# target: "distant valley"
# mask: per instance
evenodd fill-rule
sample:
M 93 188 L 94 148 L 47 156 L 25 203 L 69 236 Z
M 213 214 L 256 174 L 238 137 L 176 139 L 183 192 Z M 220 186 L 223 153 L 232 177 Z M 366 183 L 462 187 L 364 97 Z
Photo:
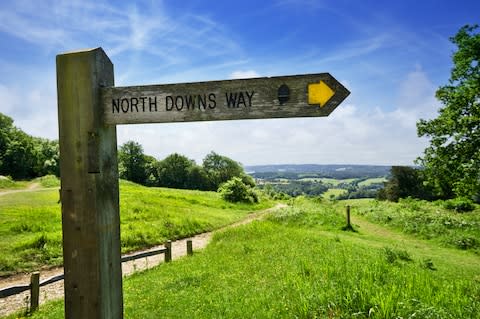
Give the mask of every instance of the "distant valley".
M 390 172 L 391 166 L 371 165 L 351 165 L 329 164 L 324 165 L 320 164 L 282 164 L 278 165 L 263 165 L 245 166 L 245 171 L 256 178 L 270 178 L 274 177 L 279 178 L 293 179 L 313 177 L 340 179 L 363 178 L 372 178 L 387 177 Z

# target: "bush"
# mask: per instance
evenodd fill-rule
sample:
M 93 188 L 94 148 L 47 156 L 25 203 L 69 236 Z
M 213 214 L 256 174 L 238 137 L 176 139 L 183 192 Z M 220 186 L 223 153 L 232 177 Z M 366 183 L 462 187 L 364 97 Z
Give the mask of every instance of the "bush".
M 14 188 L 15 186 L 15 182 L 9 177 L 7 177 L 0 175 L 0 189 L 5 188 Z
M 60 180 L 54 175 L 45 175 L 45 176 L 37 178 L 33 181 L 40 183 L 41 186 L 47 188 L 52 187 L 56 187 L 60 186 Z
M 223 199 L 230 202 L 245 202 L 254 203 L 258 202 L 258 196 L 251 187 L 247 186 L 242 180 L 240 177 L 235 177 L 221 185 L 218 191 Z
M 475 206 L 472 200 L 463 197 L 459 197 L 459 198 L 452 199 L 444 201 L 444 206 L 445 208 L 450 210 L 454 210 L 457 212 L 469 212 L 474 210 Z

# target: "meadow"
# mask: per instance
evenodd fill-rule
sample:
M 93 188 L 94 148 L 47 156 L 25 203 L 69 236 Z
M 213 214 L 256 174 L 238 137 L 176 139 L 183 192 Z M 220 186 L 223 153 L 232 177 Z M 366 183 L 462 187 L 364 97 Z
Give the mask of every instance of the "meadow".
M 377 224 L 383 225 L 423 239 L 434 241 L 443 246 L 472 251 L 480 256 L 480 210 L 477 205 L 475 210 L 470 212 L 459 212 L 451 208 L 448 201 L 439 201 L 431 202 L 406 198 L 408 199 L 400 199 L 398 204 L 384 201 L 368 200 L 352 200 L 346 201 L 343 203 L 351 205 L 354 212 Z
M 251 212 L 273 206 L 272 202 L 265 200 L 255 205 L 226 203 L 216 192 L 206 192 L 157 188 L 149 188 L 125 181 L 120 181 L 120 192 L 121 242 L 123 253 L 161 244 L 169 240 L 188 237 L 192 235 L 208 231 L 230 224 L 243 218 Z M 47 177 L 27 183 L 23 182 L 12 187 L 17 191 L 0 196 L 0 239 L 0 276 L 35 270 L 45 267 L 58 266 L 62 264 L 62 239 L 61 210 L 59 201 L 58 182 L 54 177 Z M 18 190 L 27 188 L 31 185 L 36 185 L 37 189 L 20 192 Z
M 371 222 L 362 211 L 380 204 L 373 201 L 351 201 L 355 231 L 342 231 L 345 221 L 345 202 L 333 202 L 317 199 L 313 200 L 300 197 L 290 201 L 290 207 L 271 213 L 263 220 L 239 227 L 217 232 L 209 246 L 195 254 L 124 279 L 125 318 L 424 318 L 480 318 L 480 257 L 473 251 L 443 247 L 440 241 L 420 239 L 421 235 L 409 234 Z M 30 318 L 63 318 L 63 302 L 57 301 L 44 306 Z M 387 208 L 402 210 L 402 204 L 385 203 Z M 478 209 L 470 214 L 478 216 Z

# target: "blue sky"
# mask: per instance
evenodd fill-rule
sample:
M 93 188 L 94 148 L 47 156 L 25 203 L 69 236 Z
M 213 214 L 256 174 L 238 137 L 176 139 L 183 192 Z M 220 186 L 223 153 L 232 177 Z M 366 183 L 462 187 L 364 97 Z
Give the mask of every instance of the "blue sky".
M 480 0 L 435 1 L 354 1 L 288 0 L 266 1 L 112 1 L 94 0 L 36 1 L 4 0 L 0 2 L 0 111 L 14 119 L 16 126 L 33 135 L 54 139 L 58 138 L 55 56 L 62 52 L 85 48 L 102 47 L 115 65 L 115 85 L 155 84 L 229 79 L 233 78 L 329 72 L 351 91 L 351 95 L 327 118 L 259 120 L 169 124 L 125 125 L 117 127 L 119 145 L 131 139 L 142 144 L 146 153 L 161 159 L 175 151 L 199 162 L 212 150 L 232 158 L 246 165 L 284 163 L 411 165 L 427 146 L 427 140 L 418 138 L 415 124 L 421 118 L 433 118 L 440 106 L 434 95 L 437 88 L 447 83 L 452 65 L 451 56 L 455 48 L 449 40 L 462 25 L 480 23 Z

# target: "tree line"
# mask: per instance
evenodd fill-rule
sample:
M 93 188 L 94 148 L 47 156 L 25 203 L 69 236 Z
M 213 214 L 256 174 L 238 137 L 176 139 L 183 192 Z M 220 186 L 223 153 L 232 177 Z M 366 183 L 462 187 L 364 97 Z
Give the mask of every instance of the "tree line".
M 225 156 L 220 155 L 214 152 L 209 153 L 204 159 L 202 165 L 197 165 L 194 160 L 189 159 L 185 156 L 176 153 L 168 156 L 162 160 L 158 160 L 151 156 L 144 154 L 143 148 L 138 142 L 128 141 L 119 147 L 118 155 L 119 171 L 119 177 L 142 185 L 185 189 L 208 190 L 217 190 L 224 183 L 234 177 L 239 177 L 244 184 L 251 187 L 255 185 L 253 178 L 246 174 L 241 164 Z M 59 141 L 35 137 L 29 135 L 15 126 L 12 118 L 0 113 L 0 175 L 8 176 L 15 180 L 24 180 L 49 175 L 60 176 L 59 157 Z
M 29 179 L 51 174 L 59 176 L 59 147 L 58 142 L 42 138 L 34 137 L 29 135 L 13 125 L 13 119 L 1 113 L 0 114 L 0 175 L 9 176 L 16 180 Z
M 143 147 L 138 143 L 133 141 L 129 141 L 120 146 L 118 153 L 119 165 L 119 176 L 121 178 L 145 185 L 150 186 L 213 191 L 217 191 L 221 185 L 235 177 L 238 177 L 246 185 L 253 187 L 255 183 L 252 177 L 246 174 L 241 164 L 225 156 L 223 156 L 212 151 L 203 160 L 202 165 L 197 165 L 195 161 L 177 153 L 171 154 L 162 160 L 158 160 L 151 156 L 144 154 Z

